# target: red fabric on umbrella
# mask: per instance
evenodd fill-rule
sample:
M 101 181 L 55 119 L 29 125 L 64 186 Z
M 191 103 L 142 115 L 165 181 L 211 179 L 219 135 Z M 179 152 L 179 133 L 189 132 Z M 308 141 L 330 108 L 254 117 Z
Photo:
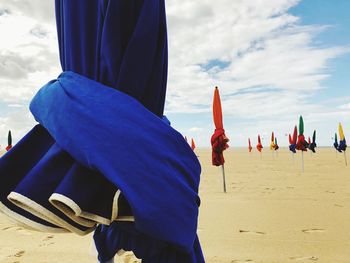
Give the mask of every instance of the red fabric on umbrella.
M 193 138 L 191 140 L 191 146 L 192 150 L 195 150 L 196 146 Z
M 256 147 L 259 152 L 261 152 L 263 148 L 261 141 L 260 135 L 258 135 L 258 143 Z
M 307 151 L 308 144 L 305 139 L 305 136 L 302 134 L 298 135 L 298 137 L 296 147 L 297 150 L 306 151 Z
M 295 126 L 294 129 L 292 141 L 291 145 L 292 144 L 296 144 L 297 142 L 298 135 L 297 132 L 297 126 Z
M 251 141 L 249 137 L 248 142 L 248 149 L 250 153 L 252 150 Z
M 213 117 L 215 126 L 215 130 L 214 133 L 211 138 L 212 152 L 212 164 L 216 166 L 220 166 L 224 164 L 225 160 L 224 161 L 223 151 L 229 147 L 227 143 L 230 140 L 225 136 L 225 131 L 223 127 L 222 113 L 221 102 L 218 87 L 216 87 L 214 92 L 213 107 Z

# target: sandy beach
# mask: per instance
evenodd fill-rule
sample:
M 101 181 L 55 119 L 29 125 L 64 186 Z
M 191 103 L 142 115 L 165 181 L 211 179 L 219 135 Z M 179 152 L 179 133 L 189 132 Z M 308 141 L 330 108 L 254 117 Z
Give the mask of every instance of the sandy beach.
M 201 203 L 198 232 L 207 262 L 234 263 L 281 263 L 295 262 L 346 263 L 350 262 L 350 167 L 345 166 L 343 155 L 330 148 L 318 148 L 316 154 L 304 153 L 305 171 L 301 172 L 301 153 L 295 154 L 295 160 L 286 148 L 281 148 L 276 155 L 266 148 L 261 156 L 254 150 L 250 155 L 246 149 L 230 149 L 225 152 L 226 164 L 225 163 L 227 192 L 223 194 L 221 168 L 211 166 L 211 151 L 207 149 L 196 150 L 202 165 L 202 173 L 200 191 Z M 26 262 L 50 263 L 59 262 L 96 262 L 93 248 L 91 235 L 82 237 L 71 234 L 56 234 L 33 232 L 14 225 L 4 215 L 0 215 L 0 261 L 5 263 Z

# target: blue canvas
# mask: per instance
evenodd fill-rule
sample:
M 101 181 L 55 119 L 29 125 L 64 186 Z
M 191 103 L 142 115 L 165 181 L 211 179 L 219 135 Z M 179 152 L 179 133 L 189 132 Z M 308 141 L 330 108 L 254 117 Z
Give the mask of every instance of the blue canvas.
M 31 103 L 31 110 L 35 118 L 40 124 L 33 128 L 25 137 L 0 159 L 0 210 L 14 218 L 20 223 L 37 230 L 56 232 L 72 232 L 83 235 L 96 229 L 95 238 L 100 260 L 110 259 L 120 248 L 132 249 L 145 262 L 204 262 L 196 232 L 199 201 L 198 192 L 200 166 L 196 156 L 180 134 L 170 127 L 170 122 L 163 115 L 167 76 L 167 33 L 164 0 L 56 0 L 56 18 L 61 65 L 64 72 L 56 79 L 51 81 L 40 90 Z M 153 244 L 152 250 L 147 250 L 147 244 Z

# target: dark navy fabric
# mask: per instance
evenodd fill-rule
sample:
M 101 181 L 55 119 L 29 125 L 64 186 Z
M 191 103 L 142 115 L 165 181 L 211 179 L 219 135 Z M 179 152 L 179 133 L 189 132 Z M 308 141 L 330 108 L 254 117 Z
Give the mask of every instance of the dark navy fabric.
M 337 138 L 337 134 L 335 134 L 335 140 L 333 144 L 334 147 L 337 151 L 339 146 Z
M 73 1 L 67 0 L 56 0 L 56 19 L 59 43 L 61 64 L 64 71 L 73 71 L 101 83 L 119 90 L 135 98 L 151 111 L 159 116 L 163 115 L 167 76 L 167 33 L 164 0 L 77 0 Z
M 128 251 L 133 251 L 136 257 L 142 258 L 142 262 L 151 263 L 191 263 L 193 262 L 200 263 L 204 262 L 204 259 L 199 242 L 198 237 L 196 237 L 193 247 L 193 249 L 190 253 L 186 253 L 173 246 L 172 244 L 152 238 L 143 234 L 136 230 L 134 224 L 122 222 L 114 222 L 108 227 L 108 231 L 106 231 L 106 226 L 100 224 L 95 231 L 94 238 L 97 245 L 97 249 L 102 252 L 99 257 L 100 262 L 106 262 L 114 256 L 115 252 L 121 249 Z
M 33 215 L 30 213 L 12 204 L 7 198 L 11 191 L 20 183 L 23 178 L 40 160 L 54 143 L 52 137 L 48 134 L 44 128 L 39 125 L 37 125 L 10 150 L 5 155 L 0 158 L 0 177 L 1 181 L 0 186 L 0 202 L 8 209 L 19 215 L 21 215 L 27 219 L 45 226 L 56 228 L 60 228 L 59 227 Z
M 290 144 L 289 146 L 289 150 L 294 153 L 296 153 L 296 144 Z
M 337 150 L 340 152 L 345 152 L 347 147 L 346 140 L 344 139 L 339 141 L 339 146 L 338 144 Z

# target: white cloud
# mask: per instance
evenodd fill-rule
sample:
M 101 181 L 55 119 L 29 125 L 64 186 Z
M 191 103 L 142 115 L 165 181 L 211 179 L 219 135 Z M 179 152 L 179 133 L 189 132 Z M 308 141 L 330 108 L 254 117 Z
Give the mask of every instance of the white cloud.
M 203 130 L 203 128 L 197 127 L 191 127 L 189 130 L 189 132 L 193 132 L 194 133 L 199 132 Z
M 346 104 L 341 105 L 337 108 L 341 109 L 350 110 L 350 103 L 346 103 Z
M 166 110 L 171 113 L 182 112 L 211 112 L 212 95 L 214 86 L 219 85 L 225 114 L 230 114 L 242 117 L 259 117 L 286 114 L 297 114 L 301 108 L 308 110 L 318 106 L 310 103 L 310 99 L 318 90 L 323 89 L 322 82 L 330 76 L 328 61 L 350 51 L 349 47 L 341 47 L 321 48 L 314 45 L 313 40 L 317 34 L 330 28 L 326 26 L 304 26 L 300 24 L 299 18 L 289 14 L 288 9 L 300 2 L 287 0 L 265 1 L 239 1 L 219 0 L 214 2 L 199 0 L 184 1 L 180 5 L 174 0 L 168 2 L 169 47 L 170 53 L 169 78 Z M 260 111 L 263 104 L 265 111 Z M 212 63 L 214 67 L 208 70 Z M 256 92 L 259 87 L 262 92 Z
M 240 0 L 184 0 L 180 2 L 175 0 L 167 0 L 167 11 L 169 42 L 169 71 L 166 113 L 196 113 L 196 122 L 187 127 L 178 127 L 195 138 L 198 145 L 208 145 L 213 128 L 212 124 L 208 125 L 214 87 L 219 85 L 221 95 L 227 133 L 233 145 L 244 144 L 248 135 L 254 139 L 259 132 L 268 137 L 273 128 L 281 141 L 283 135 L 291 131 L 299 114 L 304 113 L 309 125 L 319 129 L 324 129 L 324 123 L 333 123 L 339 120 L 344 122 L 349 121 L 349 97 L 341 99 L 334 98 L 323 105 L 312 100 L 317 92 L 328 87 L 322 85 L 332 72 L 328 62 L 350 51 L 349 47 L 323 47 L 314 44 L 314 38 L 323 30 L 333 30 L 329 25 L 302 25 L 299 18 L 288 13 L 289 9 L 298 4 L 299 0 L 256 0 L 252 1 Z M 41 86 L 60 73 L 54 14 L 54 1 L 26 0 L 3 0 L 0 10 L 0 32 L 2 36 L 0 43 L 0 101 L 7 106 L 6 114 L 0 114 L 0 140 L 4 140 L 10 126 L 14 128 L 14 136 L 24 134 L 34 123 L 27 110 L 30 99 Z M 240 119 L 240 125 L 232 124 L 232 118 Z

